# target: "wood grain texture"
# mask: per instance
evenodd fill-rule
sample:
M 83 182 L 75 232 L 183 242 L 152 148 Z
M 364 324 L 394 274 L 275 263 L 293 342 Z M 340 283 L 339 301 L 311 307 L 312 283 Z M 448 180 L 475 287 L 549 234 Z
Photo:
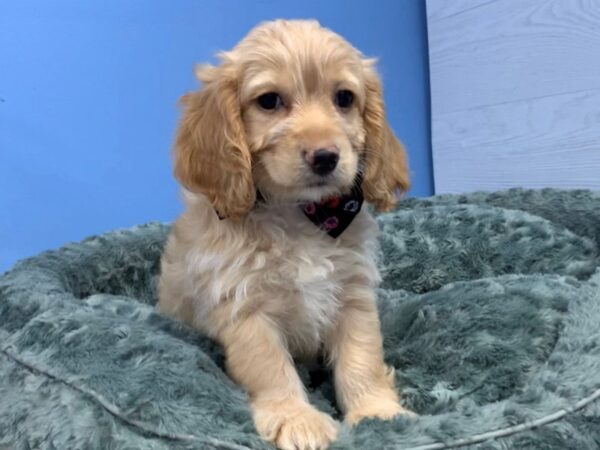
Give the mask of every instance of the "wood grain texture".
M 531 187 L 600 188 L 600 1 L 550 0 L 427 0 L 432 109 L 432 142 L 436 193 L 502 189 L 515 186 Z

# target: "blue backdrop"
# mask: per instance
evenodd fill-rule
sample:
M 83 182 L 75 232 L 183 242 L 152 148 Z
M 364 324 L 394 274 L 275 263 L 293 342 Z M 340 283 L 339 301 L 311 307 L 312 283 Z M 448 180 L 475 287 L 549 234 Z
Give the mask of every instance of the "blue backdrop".
M 219 49 L 229 49 L 258 22 L 275 18 L 314 18 L 341 34 L 369 56 L 379 57 L 390 121 L 409 151 L 414 183 L 411 195 L 430 195 L 432 190 L 425 6 L 422 0 L 248 1 L 198 1 L 194 0 L 156 1 L 5 0 L 0 3 L 0 272 L 9 268 L 16 260 L 92 234 L 154 220 L 171 221 L 181 209 L 177 187 L 171 175 L 170 147 L 178 114 L 175 102 L 182 93 L 198 86 L 192 74 L 193 63 L 210 60 Z

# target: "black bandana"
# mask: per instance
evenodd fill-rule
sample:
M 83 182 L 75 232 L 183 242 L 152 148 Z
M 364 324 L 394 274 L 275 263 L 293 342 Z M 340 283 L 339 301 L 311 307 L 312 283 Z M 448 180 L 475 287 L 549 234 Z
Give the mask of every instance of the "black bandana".
M 362 204 L 364 200 L 361 184 L 362 180 L 357 179 L 350 193 L 344 195 L 329 198 L 320 202 L 309 202 L 300 206 L 305 215 L 317 226 L 327 232 L 331 237 L 336 238 L 341 235 L 352 222 L 361 209 Z
M 331 197 L 319 202 L 309 202 L 300 204 L 299 207 L 310 221 L 333 238 L 339 237 L 352 222 L 361 209 L 364 199 L 362 189 L 362 178 L 359 174 L 356 179 L 350 193 L 340 196 Z M 263 196 L 257 191 L 257 201 L 265 201 Z M 217 215 L 221 220 L 225 219 L 217 211 Z

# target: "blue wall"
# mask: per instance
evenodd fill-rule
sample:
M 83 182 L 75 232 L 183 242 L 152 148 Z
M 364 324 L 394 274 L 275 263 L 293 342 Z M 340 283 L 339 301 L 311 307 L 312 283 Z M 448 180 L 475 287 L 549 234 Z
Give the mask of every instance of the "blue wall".
M 272 18 L 315 18 L 341 34 L 368 55 L 380 57 L 390 121 L 409 150 L 414 180 L 413 196 L 432 194 L 425 5 L 421 0 L 379 1 L 349 0 L 321 1 L 197 1 L 193 0 L 157 1 L 4 0 L 0 5 L 0 273 L 17 260 L 92 234 L 154 220 L 171 221 L 180 210 L 177 187 L 171 175 L 170 147 L 177 118 L 176 101 L 181 94 L 197 86 L 192 74 L 193 63 L 210 60 L 218 50 L 231 48 L 255 23 Z

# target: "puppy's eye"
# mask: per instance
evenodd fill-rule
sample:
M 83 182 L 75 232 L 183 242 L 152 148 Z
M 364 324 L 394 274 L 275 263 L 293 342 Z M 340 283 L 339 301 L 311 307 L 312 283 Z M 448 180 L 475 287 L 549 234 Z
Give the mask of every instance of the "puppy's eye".
M 257 99 L 257 102 L 260 107 L 265 110 L 275 110 L 279 108 L 283 105 L 282 99 L 281 99 L 280 95 L 274 92 L 271 92 L 260 95 Z
M 334 101 L 337 106 L 344 109 L 352 106 L 354 99 L 354 95 L 351 91 L 347 90 L 338 90 L 335 95 Z

